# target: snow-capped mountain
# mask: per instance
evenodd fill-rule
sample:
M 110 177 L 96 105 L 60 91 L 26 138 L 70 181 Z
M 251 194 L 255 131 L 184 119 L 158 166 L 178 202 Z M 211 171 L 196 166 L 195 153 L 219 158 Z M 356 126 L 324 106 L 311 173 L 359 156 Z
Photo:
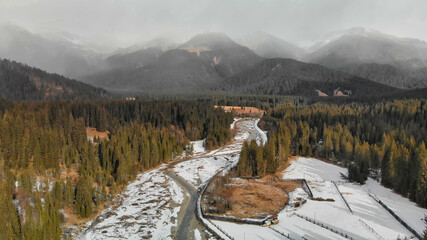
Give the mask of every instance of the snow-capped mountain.
M 427 87 L 427 43 L 420 40 L 408 38 L 402 38 L 380 32 L 375 30 L 357 27 L 344 31 L 333 33 L 331 36 L 316 44 L 311 48 L 312 52 L 302 59 L 307 62 L 317 63 L 327 67 L 340 70 L 365 78 L 396 87 L 405 88 Z
M 351 63 L 368 63 L 393 64 L 414 59 L 427 60 L 427 43 L 419 40 L 406 38 L 401 38 L 370 29 L 362 28 L 353 28 L 333 35 L 329 38 L 315 45 L 311 50 L 316 49 L 305 57 L 304 60 L 310 62 L 319 63 L 331 67 L 337 67 Z
M 249 48 L 257 54 L 263 57 L 268 58 L 290 58 L 294 59 L 299 60 L 307 54 L 306 50 L 279 38 L 261 31 L 258 31 L 251 34 L 241 38 L 237 40 L 238 43 Z

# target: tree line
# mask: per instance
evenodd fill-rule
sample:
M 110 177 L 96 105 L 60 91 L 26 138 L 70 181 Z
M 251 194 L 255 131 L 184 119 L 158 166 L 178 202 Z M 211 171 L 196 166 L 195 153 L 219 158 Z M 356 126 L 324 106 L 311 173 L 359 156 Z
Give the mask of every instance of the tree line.
M 350 180 L 363 184 L 369 176 L 376 178 L 384 185 L 409 198 L 424 207 L 427 207 L 427 152 L 425 144 L 427 140 L 427 103 L 425 99 L 419 100 L 413 99 L 411 100 L 399 100 L 369 104 L 355 103 L 338 105 L 334 104 L 318 103 L 305 106 L 296 106 L 291 103 L 283 104 L 269 110 L 263 120 L 269 131 L 270 136 L 276 135 L 285 128 L 284 135 L 291 141 L 283 143 L 283 147 L 289 150 L 292 154 L 304 156 L 313 156 L 323 158 L 341 163 L 348 168 L 348 176 Z
M 3 104 L 0 113 L 0 213 L 0 239 L 59 239 L 62 234 L 61 228 L 64 218 L 61 210 L 70 209 L 72 213 L 82 218 L 91 217 L 102 203 L 114 197 L 127 183 L 135 178 L 138 173 L 158 166 L 187 151 L 189 140 L 206 138 L 209 147 L 219 146 L 229 140 L 229 127 L 233 120 L 231 114 L 214 108 L 212 103 L 207 101 L 110 101 L 106 101 L 22 103 L 13 103 Z M 95 127 L 99 130 L 109 130 L 110 134 L 108 138 L 102 140 L 97 138 L 92 142 L 88 141 L 85 126 Z

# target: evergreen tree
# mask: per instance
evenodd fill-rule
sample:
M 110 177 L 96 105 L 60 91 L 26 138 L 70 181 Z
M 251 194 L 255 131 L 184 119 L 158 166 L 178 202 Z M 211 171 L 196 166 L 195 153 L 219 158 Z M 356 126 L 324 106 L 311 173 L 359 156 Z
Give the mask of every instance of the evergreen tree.
M 21 239 L 21 229 L 18 212 L 12 200 L 12 197 L 8 188 L 6 187 L 4 181 L 0 187 L 0 239 Z
M 88 176 L 82 175 L 84 176 L 81 176 L 77 184 L 75 198 L 76 199 L 75 204 L 75 208 L 78 215 L 83 218 L 87 218 L 90 217 L 93 211 L 92 190 L 91 182 L 92 182 Z

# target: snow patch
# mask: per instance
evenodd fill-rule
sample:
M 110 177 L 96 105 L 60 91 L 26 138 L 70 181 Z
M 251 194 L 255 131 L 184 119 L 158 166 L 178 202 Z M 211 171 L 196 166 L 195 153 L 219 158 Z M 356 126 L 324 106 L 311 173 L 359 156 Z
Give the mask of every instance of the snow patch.
M 129 239 L 143 239 L 147 238 L 154 239 L 172 239 L 171 228 L 177 226 L 177 216 L 180 209 L 180 205 L 183 201 L 184 195 L 180 187 L 166 175 L 159 169 L 149 171 L 138 175 L 136 180 L 127 186 L 126 190 L 117 199 L 121 203 L 107 209 L 94 221 L 88 224 L 88 227 L 79 239 L 118 239 L 122 238 Z

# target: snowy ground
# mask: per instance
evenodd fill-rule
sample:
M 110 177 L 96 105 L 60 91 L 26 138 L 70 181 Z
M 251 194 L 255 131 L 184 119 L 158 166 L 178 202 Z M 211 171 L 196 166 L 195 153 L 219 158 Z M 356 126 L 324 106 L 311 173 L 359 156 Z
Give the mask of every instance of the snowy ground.
M 204 152 L 206 151 L 205 147 L 205 143 L 206 139 L 202 140 L 196 141 L 191 141 L 190 144 L 193 145 L 193 154 L 205 153 Z
M 427 210 L 422 208 L 417 207 L 414 203 L 384 187 L 372 179 L 368 179 L 365 185 L 361 185 L 347 182 L 342 179 L 340 173 L 347 173 L 347 169 L 311 158 L 299 158 L 291 163 L 291 165 L 284 174 L 283 178 L 306 178 L 312 190 L 314 197 L 331 198 L 335 199 L 335 202 L 320 202 L 308 200 L 306 204 L 296 212 L 310 217 L 314 217 L 319 220 L 361 236 L 370 239 L 375 236 L 361 224 L 362 220 L 378 234 L 385 239 L 395 239 L 399 236 L 403 236 L 412 237 L 411 233 L 397 221 L 385 209 L 369 196 L 369 193 L 373 194 L 382 201 L 413 228 L 421 234 L 425 227 L 423 220 L 424 214 L 427 214 Z M 331 181 L 335 181 L 339 189 L 347 201 L 354 214 L 351 214 Z
M 184 202 L 185 192 L 171 179 L 161 170 L 166 166 L 163 166 L 157 169 L 143 173 L 138 175 L 137 180 L 128 185 L 127 189 L 117 198 L 120 203 L 103 211 L 103 213 L 93 222 L 87 224 L 87 229 L 81 234 L 80 239 L 173 239 L 171 233 L 175 231 L 180 206 Z M 244 141 L 248 140 L 256 140 L 260 144 L 265 142 L 266 136 L 256 125 L 259 120 L 253 119 L 246 119 L 236 123 L 238 126 L 236 135 L 232 142 L 226 146 L 207 153 L 204 147 L 204 140 L 190 142 L 193 144 L 193 153 L 194 159 L 182 162 L 174 166 L 173 170 L 181 177 L 190 183 L 196 188 L 207 181 L 218 172 L 231 167 L 237 163 L 239 158 L 239 153 Z M 194 232 L 194 239 L 202 239 L 203 233 L 196 229 Z
M 413 228 L 421 234 L 425 227 L 422 219 L 427 210 L 418 207 L 413 203 L 388 189 L 371 179 L 363 186 L 347 182 L 342 179 L 340 173 L 347 173 L 346 169 L 312 158 L 297 158 L 283 174 L 283 179 L 306 178 L 315 198 L 319 197 L 324 199 L 331 198 L 335 200 L 334 202 L 308 200 L 302 207 L 296 208 L 288 206 L 279 213 L 279 224 L 271 227 L 276 230 L 295 239 L 340 239 L 344 239 L 343 237 L 326 229 L 312 223 L 293 214 L 294 213 L 313 219 L 338 231 L 358 239 L 394 239 L 408 237 L 413 239 L 413 235 L 379 204 L 370 197 L 368 193 L 375 193 L 376 197 L 383 201 Z M 251 225 L 217 221 L 212 221 L 218 226 L 236 239 L 284 239 L 281 235 L 269 228 Z M 291 204 L 298 197 L 307 198 L 307 194 L 299 188 L 289 194 Z M 345 204 L 333 182 L 335 182 L 338 188 L 344 196 L 353 211 L 353 215 Z
M 239 121 L 236 135 L 231 143 L 222 148 L 217 149 L 203 155 L 203 156 L 176 164 L 173 169 L 175 173 L 189 182 L 195 187 L 198 188 L 201 184 L 206 182 L 218 172 L 231 167 L 237 163 L 239 159 L 239 153 L 242 147 L 244 141 L 251 137 L 255 139 L 255 138 L 259 137 L 261 140 L 266 137 L 265 133 L 260 130 L 257 132 L 256 125 L 259 120 L 250 119 Z
M 177 216 L 184 198 L 184 193 L 178 185 L 161 171 L 161 169 L 156 169 L 138 175 L 137 180 L 128 185 L 125 191 L 120 197 L 121 203 L 104 211 L 93 223 L 89 223 L 88 229 L 82 235 L 79 239 L 168 239 L 172 239 L 171 232 L 172 228 L 177 227 Z
M 258 126 L 258 121 L 259 123 L 260 119 L 257 119 L 255 123 L 255 129 L 257 132 L 257 144 L 260 145 L 265 145 L 267 143 L 268 139 L 266 133 L 267 132 L 262 131 Z
M 226 167 L 230 167 L 238 162 L 239 157 L 235 154 L 231 155 L 226 155 L 211 157 L 206 157 L 194 159 L 177 164 L 173 169 L 179 176 L 183 178 L 197 188 L 203 183 L 207 181 L 219 171 Z

